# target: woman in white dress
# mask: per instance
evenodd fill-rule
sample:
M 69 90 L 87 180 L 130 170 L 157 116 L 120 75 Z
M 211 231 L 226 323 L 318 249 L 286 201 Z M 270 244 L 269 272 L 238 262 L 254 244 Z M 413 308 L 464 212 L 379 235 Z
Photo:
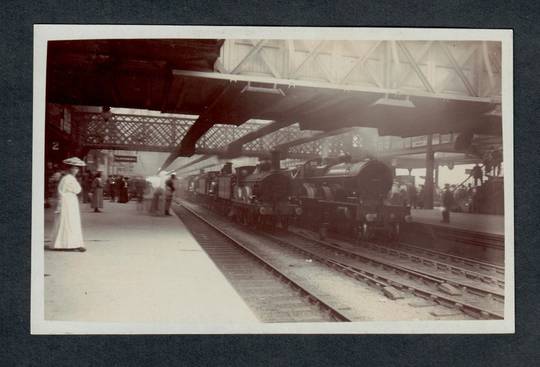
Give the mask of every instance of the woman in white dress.
M 63 177 L 58 185 L 58 203 L 57 212 L 59 216 L 56 231 L 53 237 L 53 249 L 58 250 L 69 250 L 82 252 L 86 251 L 83 241 L 79 205 L 77 194 L 81 192 L 81 186 L 75 177 L 79 170 L 79 166 L 85 166 L 84 162 L 78 158 L 74 157 L 65 160 L 62 162 L 70 166 L 69 173 Z

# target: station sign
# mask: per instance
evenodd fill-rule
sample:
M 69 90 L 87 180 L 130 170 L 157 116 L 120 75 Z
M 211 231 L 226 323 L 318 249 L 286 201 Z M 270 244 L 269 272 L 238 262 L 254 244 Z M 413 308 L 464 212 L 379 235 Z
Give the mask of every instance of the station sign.
M 114 161 L 117 162 L 137 163 L 137 156 L 121 155 L 116 155 L 115 153 L 114 157 Z
M 411 147 L 418 147 L 425 146 L 427 145 L 428 137 L 427 135 L 425 135 L 423 136 L 412 137 L 411 140 Z

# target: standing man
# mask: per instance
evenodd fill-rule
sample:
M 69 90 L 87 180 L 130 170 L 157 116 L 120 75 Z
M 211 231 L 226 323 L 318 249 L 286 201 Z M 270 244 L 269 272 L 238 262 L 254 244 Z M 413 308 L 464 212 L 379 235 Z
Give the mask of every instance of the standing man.
M 101 176 L 101 172 L 99 170 L 96 174 L 91 186 L 92 190 L 92 198 L 91 203 L 94 210 L 94 212 L 102 212 L 98 209 L 103 208 L 103 188 L 104 187 Z
M 165 208 L 164 209 L 165 215 L 170 216 L 170 209 L 173 196 L 176 189 L 175 185 L 176 183 L 176 175 L 173 173 L 169 179 L 167 179 L 166 184 Z
M 443 207 L 442 216 L 443 218 L 441 222 L 444 223 L 449 223 L 450 221 L 450 210 L 453 204 L 454 200 L 453 194 L 451 190 L 450 191 L 450 186 L 449 184 L 445 184 L 444 190 L 442 196 L 442 201 Z
M 417 195 L 418 197 L 418 195 L 416 186 L 413 184 L 411 184 L 407 186 L 409 192 L 408 193 L 409 199 L 409 203 L 412 208 L 416 209 L 418 205 L 417 201 L 418 201 Z
M 117 190 L 117 184 L 114 178 L 110 177 L 108 179 L 108 185 L 109 189 L 110 199 L 111 202 L 115 202 L 117 195 L 116 196 Z
M 473 167 L 472 172 L 471 171 L 474 181 L 474 186 L 476 187 L 478 186 L 478 182 L 479 180 L 481 185 L 483 182 L 483 173 L 481 167 L 477 164 Z
M 419 191 L 417 197 L 418 203 L 418 207 L 421 209 L 425 208 L 424 207 L 424 202 L 425 192 L 424 185 L 420 185 Z
M 82 190 L 82 199 L 83 203 L 87 203 L 90 202 L 89 193 L 90 195 L 90 190 L 91 186 L 89 184 L 92 180 L 91 175 L 92 177 L 92 174 L 90 170 L 88 170 L 82 174 L 81 182 Z

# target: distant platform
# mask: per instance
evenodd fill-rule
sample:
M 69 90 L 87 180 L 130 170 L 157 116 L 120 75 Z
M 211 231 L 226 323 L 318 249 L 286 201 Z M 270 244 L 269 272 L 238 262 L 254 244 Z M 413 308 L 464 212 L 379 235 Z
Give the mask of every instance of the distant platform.
M 461 213 L 450 213 L 450 223 L 442 223 L 442 211 L 438 209 L 429 210 L 419 209 L 411 209 L 413 222 L 404 226 L 401 241 L 433 250 L 504 266 L 505 256 L 504 216 L 496 215 Z
M 441 209 L 411 209 L 411 213 L 413 218 L 413 222 L 427 224 L 431 225 L 482 233 L 504 236 L 504 216 L 500 215 L 477 214 L 465 213 L 456 213 L 452 212 L 450 215 L 450 223 L 441 223 L 442 213 Z
M 165 322 L 205 324 L 234 324 L 242 322 L 259 322 L 254 315 L 192 236 L 178 216 L 162 217 L 152 216 L 145 212 L 138 212 L 134 202 L 123 204 L 106 202 L 102 213 L 93 213 L 87 204 L 81 204 L 83 234 L 87 251 L 83 253 L 75 252 L 45 251 L 44 265 L 45 273 L 44 284 L 45 320 L 120 322 Z M 49 236 L 53 222 L 53 210 L 45 209 L 45 245 L 51 244 Z

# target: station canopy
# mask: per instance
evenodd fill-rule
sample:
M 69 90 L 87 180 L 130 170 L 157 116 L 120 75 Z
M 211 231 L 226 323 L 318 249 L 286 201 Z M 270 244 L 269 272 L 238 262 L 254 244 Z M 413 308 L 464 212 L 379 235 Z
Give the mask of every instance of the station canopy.
M 264 78 L 246 75 L 231 76 L 222 74 L 215 68 L 224 40 L 171 40 L 94 40 L 49 42 L 47 76 L 47 101 L 52 103 L 149 109 L 166 113 L 199 115 L 197 123 L 202 125 L 199 136 L 214 124 L 240 125 L 251 119 L 298 122 L 301 129 L 328 131 L 351 126 L 377 127 L 380 134 L 406 137 L 432 133 L 471 131 L 478 134 L 501 134 L 501 113 L 493 113 L 498 103 L 464 98 L 446 98 L 427 95 L 394 95 L 364 88 L 342 87 L 325 83 Z

